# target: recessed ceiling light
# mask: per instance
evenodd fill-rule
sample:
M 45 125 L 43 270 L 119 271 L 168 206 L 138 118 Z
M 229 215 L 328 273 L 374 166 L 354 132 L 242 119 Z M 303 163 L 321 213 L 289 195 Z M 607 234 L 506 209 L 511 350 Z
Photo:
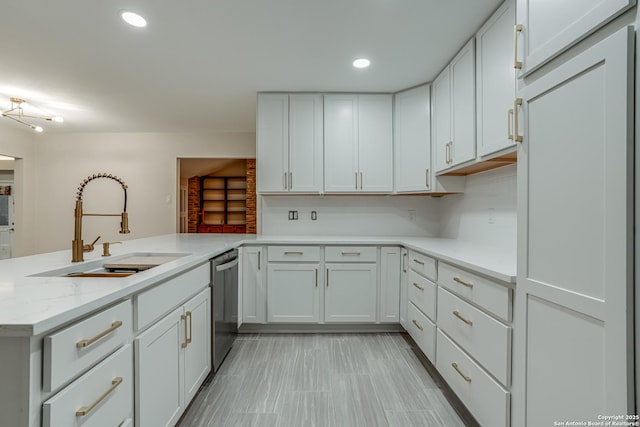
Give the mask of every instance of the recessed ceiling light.
M 353 67 L 358 68 L 365 68 L 369 67 L 371 61 L 365 58 L 359 58 L 355 60 L 354 60 L 352 64 L 353 64 Z
M 133 26 L 141 28 L 147 26 L 147 22 L 145 18 L 138 14 L 130 11 L 122 11 L 121 14 L 122 19 L 127 23 Z

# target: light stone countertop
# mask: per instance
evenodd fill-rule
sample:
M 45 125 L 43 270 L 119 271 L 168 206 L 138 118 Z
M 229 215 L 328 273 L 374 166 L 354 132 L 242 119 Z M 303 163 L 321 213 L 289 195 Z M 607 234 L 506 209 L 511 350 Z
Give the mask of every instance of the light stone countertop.
M 67 250 L 0 261 L 0 336 L 33 336 L 42 334 L 110 304 L 127 298 L 158 282 L 166 279 L 205 262 L 217 255 L 241 245 L 271 245 L 280 244 L 303 245 L 402 245 L 453 264 L 504 282 L 514 284 L 516 279 L 516 254 L 451 239 L 404 237 L 400 236 L 312 236 L 172 234 L 127 241 L 111 247 L 112 258 L 103 258 L 99 249 L 85 255 L 85 263 L 70 263 L 71 253 Z M 142 252 L 188 254 L 175 260 L 125 278 L 37 277 L 32 275 L 72 266 L 78 271 L 95 262 L 115 259 L 123 255 Z

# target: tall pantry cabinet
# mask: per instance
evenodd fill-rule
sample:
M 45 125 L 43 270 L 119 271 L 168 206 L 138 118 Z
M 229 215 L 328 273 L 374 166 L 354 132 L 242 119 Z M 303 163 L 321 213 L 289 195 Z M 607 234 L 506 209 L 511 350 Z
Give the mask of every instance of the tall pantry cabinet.
M 634 414 L 633 315 L 633 243 L 634 31 L 632 27 L 610 28 L 548 65 L 542 65 L 632 4 L 628 1 L 603 0 L 594 8 L 591 1 L 549 2 L 518 0 L 518 26 L 514 29 L 518 42 L 513 65 L 521 70 L 518 97 L 514 103 L 514 134 L 522 143 L 518 151 L 518 279 L 516 288 L 512 425 L 527 427 L 553 425 L 557 421 L 598 421 L 598 415 Z

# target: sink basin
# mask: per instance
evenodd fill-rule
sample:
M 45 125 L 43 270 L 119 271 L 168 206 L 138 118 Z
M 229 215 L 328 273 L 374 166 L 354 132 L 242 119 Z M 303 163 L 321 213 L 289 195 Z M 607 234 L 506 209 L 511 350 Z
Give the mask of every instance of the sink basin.
M 123 278 L 175 260 L 191 254 L 187 253 L 170 253 L 148 252 L 137 252 L 128 254 L 75 264 L 62 268 L 46 271 L 31 275 L 31 277 L 71 277 L 118 278 Z

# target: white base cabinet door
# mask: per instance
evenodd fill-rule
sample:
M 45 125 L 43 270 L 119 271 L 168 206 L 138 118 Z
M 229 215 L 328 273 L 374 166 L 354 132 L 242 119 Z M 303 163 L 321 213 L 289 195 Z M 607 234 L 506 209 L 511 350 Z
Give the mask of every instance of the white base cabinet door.
M 408 259 L 408 250 L 402 247 L 401 252 L 401 265 L 400 296 L 400 306 L 399 317 L 401 326 L 406 330 L 408 330 L 408 317 L 407 317 L 408 299 L 407 287 L 408 281 L 408 269 L 407 265 Z
M 265 287 L 266 279 L 265 256 L 265 247 L 245 247 L 241 249 L 242 255 L 242 323 L 265 323 L 266 319 L 266 291 Z
M 326 266 L 325 291 L 325 322 L 332 322 L 349 323 L 354 322 L 371 323 L 376 321 L 377 305 L 377 269 L 376 264 L 366 263 L 358 264 L 354 263 L 334 264 L 329 262 Z
M 574 0 L 552 1 L 517 0 L 517 21 L 519 25 L 518 44 L 515 61 L 520 62 L 515 64 L 525 74 L 538 68 L 556 56 L 596 30 L 629 8 L 636 4 L 636 0 Z
M 398 323 L 400 319 L 400 291 L 401 269 L 401 247 L 382 247 L 380 251 L 380 284 L 379 313 L 378 320 L 382 323 Z
M 185 406 L 191 401 L 210 372 L 212 368 L 211 363 L 212 359 L 211 352 L 211 304 L 210 289 L 206 289 L 204 292 L 195 297 L 185 304 L 184 308 L 188 326 L 187 347 L 184 348 L 185 356 L 184 378 L 185 400 Z
M 598 415 L 635 413 L 633 397 L 632 291 L 633 287 L 633 165 L 633 29 L 624 28 L 572 58 L 522 89 L 521 117 L 524 121 L 524 140 L 518 154 L 518 278 L 515 305 L 514 425 L 528 427 L 550 425 L 559 420 L 598 421 Z
M 267 275 L 267 318 L 268 322 L 291 323 L 317 323 L 319 319 L 319 263 L 293 263 L 289 264 L 269 263 Z

